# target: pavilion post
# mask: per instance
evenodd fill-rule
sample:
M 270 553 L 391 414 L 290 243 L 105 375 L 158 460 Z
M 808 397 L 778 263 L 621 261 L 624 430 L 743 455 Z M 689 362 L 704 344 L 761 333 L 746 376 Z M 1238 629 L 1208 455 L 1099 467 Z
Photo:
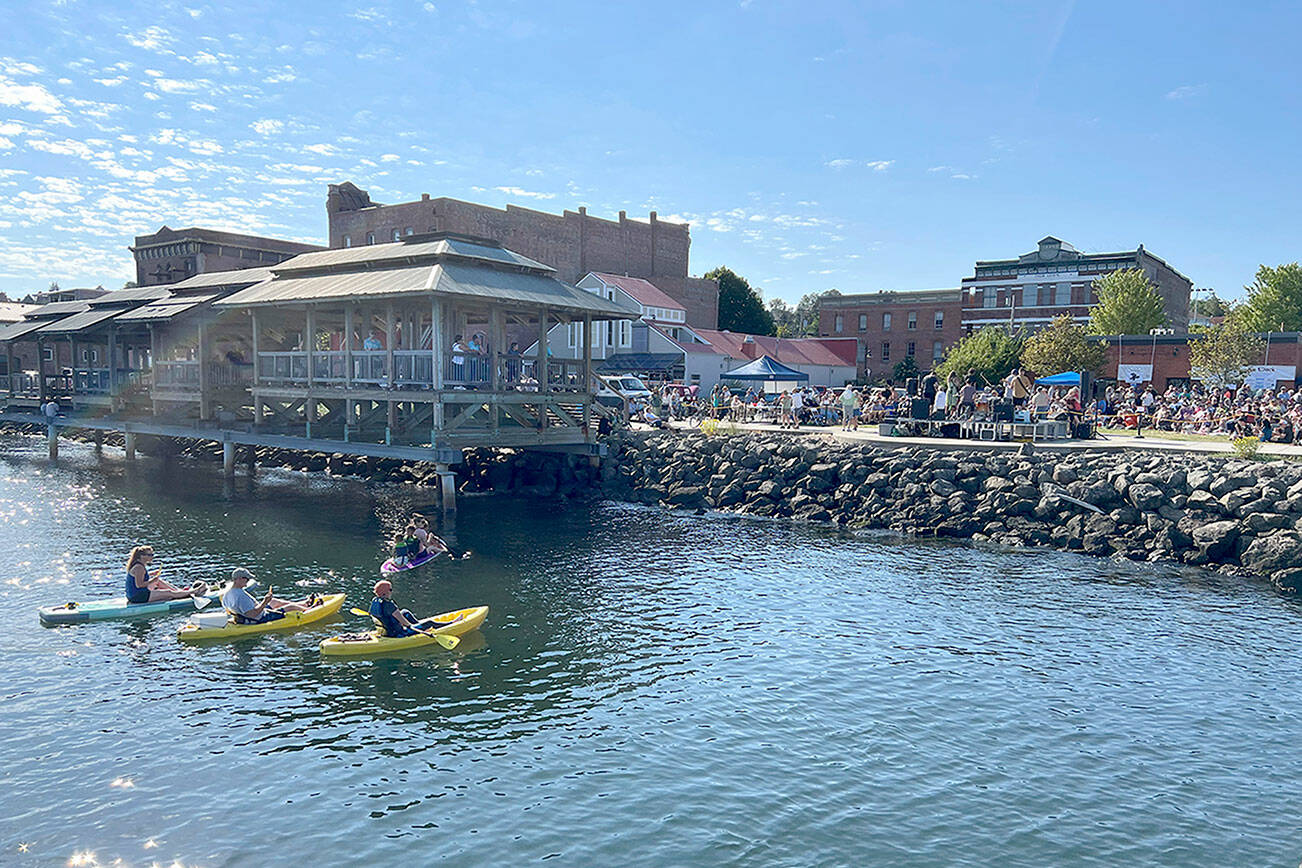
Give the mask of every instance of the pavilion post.
M 592 343 L 591 339 L 592 321 L 592 314 L 585 312 L 582 329 L 583 359 L 582 369 L 583 385 L 581 392 L 584 402 L 582 423 L 585 436 L 587 436 L 590 430 L 592 404 L 593 398 L 591 365 L 592 361 Z
M 546 306 L 539 309 L 539 333 L 536 366 L 536 378 L 538 382 L 539 404 L 539 426 L 540 430 L 548 428 L 548 410 L 546 396 L 549 391 L 549 379 L 547 346 L 548 340 L 548 312 Z

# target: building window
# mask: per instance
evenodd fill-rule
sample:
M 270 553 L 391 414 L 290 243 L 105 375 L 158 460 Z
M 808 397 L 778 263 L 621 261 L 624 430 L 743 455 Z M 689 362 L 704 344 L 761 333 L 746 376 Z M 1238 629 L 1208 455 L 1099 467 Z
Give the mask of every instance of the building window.
M 45 347 L 42 352 L 42 356 L 45 361 L 54 361 L 54 352 L 52 347 Z
M 992 308 L 996 307 L 997 299 L 997 289 L 990 289 L 990 290 L 983 292 L 982 305 L 983 308 Z
M 867 322 L 868 318 L 867 314 L 860 314 L 858 318 L 858 330 L 862 332 L 867 330 Z
M 632 321 L 628 320 L 621 320 L 619 323 L 619 346 L 623 348 L 631 348 L 631 339 Z
M 412 227 L 406 227 L 404 230 L 404 235 L 409 236 L 414 235 L 414 231 Z
M 1060 283 L 1056 285 L 1056 293 L 1055 304 L 1061 306 L 1066 306 L 1071 304 L 1071 287 L 1069 283 Z
M 393 228 L 391 235 L 391 240 L 395 242 L 400 240 L 400 232 L 398 228 Z
M 882 313 L 882 330 L 890 330 L 892 322 L 892 315 L 890 312 Z
M 916 311 L 909 311 L 907 317 L 907 330 L 917 330 L 917 315 Z
M 933 342 L 933 350 L 932 357 L 933 361 L 939 361 L 943 359 L 943 342 L 938 340 Z
M 346 248 L 350 248 L 352 245 L 351 235 L 345 234 L 343 237 L 343 246 Z
M 843 330 L 843 315 L 837 314 L 834 318 L 834 331 L 840 334 Z
M 1023 307 L 1037 307 L 1039 302 L 1038 295 L 1038 286 L 1034 285 L 1029 285 L 1023 288 Z
M 944 324 L 944 312 L 939 310 L 935 312 L 934 325 L 935 330 L 943 330 Z
M 567 325 L 567 344 L 570 349 L 575 349 L 577 346 L 577 333 L 579 326 L 577 323 L 572 322 Z
M 906 345 L 906 355 L 910 357 L 915 356 L 916 350 L 916 345 L 914 341 L 908 341 Z
M 366 236 L 366 244 L 371 245 L 375 243 L 375 236 L 374 232 L 368 232 Z
M 881 349 L 881 361 L 885 362 L 889 362 L 890 358 L 890 342 L 882 342 Z

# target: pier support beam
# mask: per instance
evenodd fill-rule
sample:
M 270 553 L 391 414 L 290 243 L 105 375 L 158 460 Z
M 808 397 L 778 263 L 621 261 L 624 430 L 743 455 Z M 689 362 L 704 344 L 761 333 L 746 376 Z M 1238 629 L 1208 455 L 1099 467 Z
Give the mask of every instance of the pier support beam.
M 133 432 L 127 431 L 124 436 L 124 441 L 125 459 L 129 461 L 134 461 L 136 457 L 136 436 Z
M 48 450 L 48 456 L 50 460 L 57 460 L 59 451 L 57 427 L 54 423 L 49 423 L 47 432 Z
M 437 474 L 439 478 L 441 508 L 445 515 L 456 511 L 456 477 L 447 464 L 439 463 L 435 465 Z
M 104 434 L 102 430 L 96 430 L 93 435 L 94 451 L 96 455 L 101 455 L 103 451 Z
M 223 444 L 223 475 L 229 478 L 234 476 L 235 466 L 235 443 L 231 441 L 225 441 Z
M 251 444 L 247 446 L 246 455 L 246 463 L 248 476 L 251 478 L 255 475 L 257 455 L 257 447 Z

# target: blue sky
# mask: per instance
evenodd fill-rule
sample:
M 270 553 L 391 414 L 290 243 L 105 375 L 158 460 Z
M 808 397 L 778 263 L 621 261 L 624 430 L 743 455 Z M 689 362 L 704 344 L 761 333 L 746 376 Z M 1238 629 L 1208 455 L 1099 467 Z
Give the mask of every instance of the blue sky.
M 48 284 L 118 286 L 131 277 L 130 238 L 167 222 L 323 241 L 325 184 L 350 179 L 381 201 L 406 201 L 427 193 L 553 211 L 586 205 L 590 213 L 691 220 L 693 273 L 725 263 L 776 297 L 835 287 L 845 292 L 955 286 L 976 260 L 1017 255 L 1052 233 L 1089 252 L 1132 248 L 1140 242 L 1204 287 L 1239 295 L 1259 264 L 1296 261 L 1302 90 L 1296 38 L 1302 12 L 1289 3 L 953 2 L 512 2 L 116 3 L 66 0 L 6 5 L 11 25 L 0 42 L 0 290 L 22 294 Z

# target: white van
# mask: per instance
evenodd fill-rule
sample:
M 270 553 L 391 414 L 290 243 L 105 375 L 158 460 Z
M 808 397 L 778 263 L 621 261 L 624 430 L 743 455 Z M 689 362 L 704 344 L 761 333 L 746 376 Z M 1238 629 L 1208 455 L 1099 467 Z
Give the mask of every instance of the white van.
M 596 395 L 598 402 L 611 406 L 624 407 L 628 401 L 634 400 L 649 401 L 653 394 L 640 379 L 631 375 L 617 375 L 601 376 L 595 376 L 596 384 Z

